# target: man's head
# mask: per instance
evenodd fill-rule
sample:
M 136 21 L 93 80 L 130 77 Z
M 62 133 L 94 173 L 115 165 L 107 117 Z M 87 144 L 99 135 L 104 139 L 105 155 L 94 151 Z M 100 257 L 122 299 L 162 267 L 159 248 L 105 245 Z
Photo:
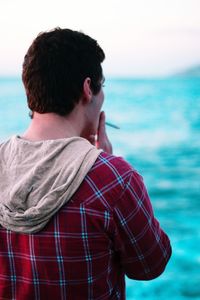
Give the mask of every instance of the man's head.
M 103 78 L 101 64 L 105 58 L 105 54 L 96 41 L 90 37 L 80 32 L 64 29 L 57 28 L 51 31 L 39 34 L 33 42 L 24 58 L 22 78 L 26 91 L 28 101 L 28 105 L 31 111 L 41 113 L 46 113 L 53 112 L 59 115 L 63 116 L 67 115 L 71 112 L 82 96 L 85 78 L 90 78 L 90 88 L 95 96 L 101 91 L 102 76 Z

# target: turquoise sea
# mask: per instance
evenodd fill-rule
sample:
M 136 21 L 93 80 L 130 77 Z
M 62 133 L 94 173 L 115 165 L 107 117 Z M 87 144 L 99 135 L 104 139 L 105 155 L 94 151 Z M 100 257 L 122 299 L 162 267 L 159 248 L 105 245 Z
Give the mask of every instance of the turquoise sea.
M 127 279 L 127 300 L 167 300 L 200 299 L 200 78 L 127 79 L 106 79 L 104 108 L 108 121 L 120 126 L 120 130 L 108 128 L 108 134 L 113 144 L 114 154 L 125 157 L 143 176 L 151 198 L 155 213 L 163 228 L 170 237 L 173 249 L 173 254 L 164 274 L 152 281 L 140 282 Z M 29 122 L 28 111 L 26 107 L 26 98 L 20 78 L 0 78 L 0 142 L 13 134 L 20 133 L 25 129 Z

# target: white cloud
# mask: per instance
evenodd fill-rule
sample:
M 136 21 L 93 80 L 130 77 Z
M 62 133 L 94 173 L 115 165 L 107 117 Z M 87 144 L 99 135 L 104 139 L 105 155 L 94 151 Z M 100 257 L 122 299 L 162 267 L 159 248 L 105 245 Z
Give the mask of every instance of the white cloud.
M 75 0 L 71 1 L 63 0 L 52 1 L 42 0 L 29 1 L 21 0 L 0 0 L 0 33 L 1 39 L 0 50 L 1 54 L 0 59 L 0 73 L 20 73 L 23 57 L 28 47 L 35 36 L 41 31 L 47 30 L 58 26 L 81 30 L 97 39 L 105 50 L 107 58 L 105 62 L 105 69 L 108 74 L 136 75 L 149 74 L 161 74 L 182 66 L 200 61 L 200 43 L 197 35 L 200 29 L 200 20 L 199 16 L 200 6 L 200 0 L 122 0 L 103 0 L 99 1 L 93 0 Z

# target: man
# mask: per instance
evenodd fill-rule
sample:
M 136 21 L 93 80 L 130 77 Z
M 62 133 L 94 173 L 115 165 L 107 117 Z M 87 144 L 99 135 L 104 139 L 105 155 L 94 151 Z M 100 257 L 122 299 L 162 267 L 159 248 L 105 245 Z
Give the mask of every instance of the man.
M 171 254 L 171 249 L 168 237 L 161 229 L 157 220 L 155 219 L 149 198 L 141 176 L 123 159 L 112 155 L 112 148 L 105 130 L 105 114 L 101 110 L 104 98 L 102 87 L 104 81 L 101 64 L 105 57 L 104 53 L 95 40 L 80 32 L 58 28 L 51 31 L 40 34 L 33 42 L 25 56 L 22 75 L 32 119 L 29 128 L 20 136 L 15 136 L 0 145 L 0 273 L 0 299 L 21 300 L 30 299 L 92 299 L 125 299 L 125 275 L 132 279 L 149 280 L 157 277 L 163 272 Z

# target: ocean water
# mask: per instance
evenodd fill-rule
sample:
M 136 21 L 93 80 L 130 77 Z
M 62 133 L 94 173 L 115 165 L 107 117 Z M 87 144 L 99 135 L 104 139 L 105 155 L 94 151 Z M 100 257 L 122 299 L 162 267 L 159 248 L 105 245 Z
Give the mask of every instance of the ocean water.
M 167 300 L 200 299 L 200 79 L 196 78 L 131 79 L 117 79 L 106 79 L 104 110 L 108 121 L 120 126 L 120 130 L 108 128 L 108 134 L 114 147 L 114 154 L 122 156 L 132 164 L 142 175 L 146 184 L 153 206 L 155 214 L 159 220 L 162 228 L 169 234 L 173 249 L 173 255 L 164 273 L 157 279 L 150 281 L 134 281 L 126 278 L 127 290 L 127 300 Z M 0 141 L 4 140 L 13 134 L 20 133 L 25 129 L 29 122 L 28 111 L 26 107 L 26 99 L 22 84 L 19 78 L 0 78 Z

